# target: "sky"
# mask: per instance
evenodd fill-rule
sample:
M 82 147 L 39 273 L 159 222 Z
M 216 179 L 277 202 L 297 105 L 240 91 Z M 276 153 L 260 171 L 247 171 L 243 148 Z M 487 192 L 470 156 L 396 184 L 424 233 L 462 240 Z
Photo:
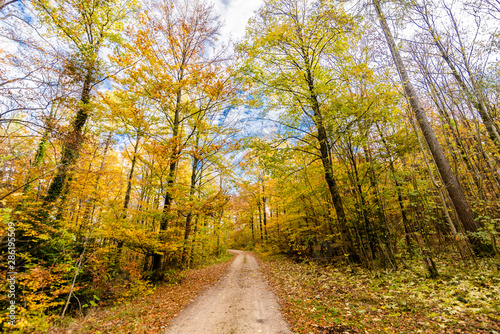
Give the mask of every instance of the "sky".
M 220 15 L 221 21 L 225 22 L 222 31 L 222 39 L 226 41 L 231 40 L 236 41 L 244 37 L 245 31 L 245 27 L 249 19 L 253 16 L 255 12 L 262 4 L 264 0 L 207 0 L 213 3 L 215 9 Z M 10 49 L 12 52 L 13 45 L 0 37 L 0 47 L 4 49 Z
M 208 0 L 213 3 L 215 9 L 220 15 L 221 20 L 224 22 L 224 26 L 222 30 L 222 38 L 226 40 L 232 39 L 234 41 L 241 39 L 245 33 L 245 27 L 249 19 L 253 16 L 255 12 L 262 4 L 264 0 Z
M 221 33 L 222 40 L 226 42 L 231 40 L 235 42 L 242 39 L 245 34 L 245 28 L 248 21 L 262 5 L 265 0 L 207 0 L 214 4 L 215 11 L 220 15 L 220 19 L 224 24 Z M 264 124 L 262 120 L 255 120 L 257 117 L 257 111 L 245 106 L 239 106 L 231 110 L 231 122 L 241 122 L 244 126 L 244 135 L 255 134 L 265 134 L 274 129 L 274 124 Z
M 220 20 L 224 23 L 221 33 L 223 42 L 231 41 L 235 42 L 242 39 L 245 34 L 245 28 L 248 21 L 263 4 L 263 0 L 207 0 L 214 4 L 214 8 L 220 16 Z M 249 109 L 245 106 L 240 106 L 232 110 L 230 120 L 234 124 L 240 122 L 239 127 L 244 130 L 240 132 L 240 136 L 256 135 L 257 134 L 264 135 L 274 129 L 274 124 L 265 124 L 265 122 L 255 120 L 257 111 Z M 246 151 L 242 151 L 232 157 L 235 174 L 241 175 L 242 171 L 237 167 L 239 162 L 243 157 Z

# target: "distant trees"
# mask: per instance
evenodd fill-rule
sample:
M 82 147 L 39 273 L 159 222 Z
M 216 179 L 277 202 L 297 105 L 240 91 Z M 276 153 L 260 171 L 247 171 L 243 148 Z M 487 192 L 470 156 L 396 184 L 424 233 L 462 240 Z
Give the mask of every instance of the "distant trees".
M 254 156 L 258 156 L 271 185 L 269 201 L 284 204 L 277 218 L 268 226 L 269 238 L 276 243 L 265 246 L 297 256 L 334 257 L 348 253 L 351 259 L 370 266 L 377 264 L 397 268 L 401 253 L 410 256 L 421 254 L 431 275 L 437 274 L 431 255 L 442 247 L 454 247 L 464 260 L 471 256 L 465 241 L 469 240 L 478 253 L 489 252 L 497 246 L 495 236 L 488 236 L 485 227 L 492 228 L 498 219 L 494 209 L 498 188 L 495 172 L 497 161 L 495 134 L 499 122 L 495 119 L 495 102 L 484 102 L 483 108 L 478 100 L 495 99 L 494 88 L 480 69 L 498 65 L 480 54 L 482 50 L 489 55 L 496 52 L 482 44 L 478 29 L 471 45 L 450 9 L 443 4 L 455 37 L 445 37 L 437 33 L 436 24 L 426 4 L 398 8 L 400 14 L 409 9 L 413 14 L 404 22 L 415 23 L 415 42 L 408 40 L 408 48 L 402 48 L 392 34 L 379 1 L 372 3 L 382 27 L 380 36 L 386 39 L 404 92 L 404 98 L 398 94 L 386 66 L 387 54 L 368 46 L 378 41 L 373 35 L 377 17 L 367 16 L 357 21 L 329 2 L 313 3 L 284 1 L 267 1 L 251 21 L 245 40 L 237 46 L 243 60 L 240 72 L 254 85 L 252 96 L 262 96 L 262 104 L 270 116 L 279 112 L 279 117 L 270 117 L 276 131 L 267 141 L 255 140 L 251 148 Z M 253 200 L 247 195 L 250 185 L 243 185 L 240 200 L 246 199 L 248 210 L 255 210 Z M 329 212 L 329 202 L 336 210 L 338 221 L 332 221 Z M 234 236 L 241 244 L 245 229 Z M 481 124 L 474 122 L 475 111 L 480 116 Z M 320 165 L 324 183 L 317 178 Z M 319 17 L 328 17 L 329 21 L 323 24 Z M 338 201 L 331 185 L 336 185 Z M 253 229 L 252 240 L 259 242 Z M 436 240 L 449 240 L 440 246 Z M 427 159 L 427 150 L 431 152 L 432 160 Z M 361 27 L 372 35 L 363 34 Z M 468 65 L 475 56 L 474 66 Z

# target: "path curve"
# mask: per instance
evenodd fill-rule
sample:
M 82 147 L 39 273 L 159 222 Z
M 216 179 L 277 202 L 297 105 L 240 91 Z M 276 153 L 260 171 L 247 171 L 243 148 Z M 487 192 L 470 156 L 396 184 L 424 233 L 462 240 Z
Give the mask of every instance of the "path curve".
M 291 334 L 288 325 L 282 316 L 275 296 L 269 289 L 266 282 L 260 273 L 258 264 L 254 256 L 244 251 L 230 250 L 236 256 L 227 274 L 215 285 L 204 292 L 177 315 L 165 330 L 163 334 L 187 334 L 191 333 L 202 334 L 254 334 L 258 333 L 273 334 Z

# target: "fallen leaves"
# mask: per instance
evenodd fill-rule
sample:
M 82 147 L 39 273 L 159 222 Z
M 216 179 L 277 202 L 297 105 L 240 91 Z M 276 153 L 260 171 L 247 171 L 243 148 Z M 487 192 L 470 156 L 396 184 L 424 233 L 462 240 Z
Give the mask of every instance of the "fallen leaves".
M 85 317 L 74 319 L 71 323 L 53 328 L 48 332 L 52 334 L 93 333 L 128 333 L 141 334 L 158 333 L 167 326 L 170 320 L 175 316 L 204 289 L 216 283 L 227 270 L 231 262 L 227 262 L 200 269 L 193 269 L 188 271 L 180 284 L 165 284 L 158 286 L 152 294 L 140 297 L 121 305 L 103 308 L 93 308 Z
M 291 324 L 296 333 L 474 333 L 491 333 L 500 332 L 499 306 L 500 302 L 500 280 L 496 278 L 495 273 L 481 266 L 464 271 L 446 272 L 442 263 L 443 278 L 435 280 L 425 278 L 425 274 L 416 267 L 412 270 L 402 270 L 395 272 L 370 272 L 357 268 L 355 273 L 341 268 L 330 266 L 319 266 L 312 263 L 296 263 L 286 259 L 275 259 L 262 263 L 261 267 L 272 288 L 279 297 L 284 315 Z

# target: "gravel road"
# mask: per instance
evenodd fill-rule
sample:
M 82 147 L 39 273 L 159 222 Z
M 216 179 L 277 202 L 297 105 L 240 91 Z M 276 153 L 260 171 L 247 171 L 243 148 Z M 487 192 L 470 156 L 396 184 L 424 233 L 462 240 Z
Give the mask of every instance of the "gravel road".
M 250 254 L 242 251 L 230 250 L 236 256 L 227 274 L 214 286 L 206 290 L 177 315 L 166 329 L 163 334 L 187 334 L 191 333 L 204 334 L 255 334 L 259 333 L 276 334 L 292 334 L 282 316 L 275 296 L 269 289 L 259 270 L 258 261 Z

